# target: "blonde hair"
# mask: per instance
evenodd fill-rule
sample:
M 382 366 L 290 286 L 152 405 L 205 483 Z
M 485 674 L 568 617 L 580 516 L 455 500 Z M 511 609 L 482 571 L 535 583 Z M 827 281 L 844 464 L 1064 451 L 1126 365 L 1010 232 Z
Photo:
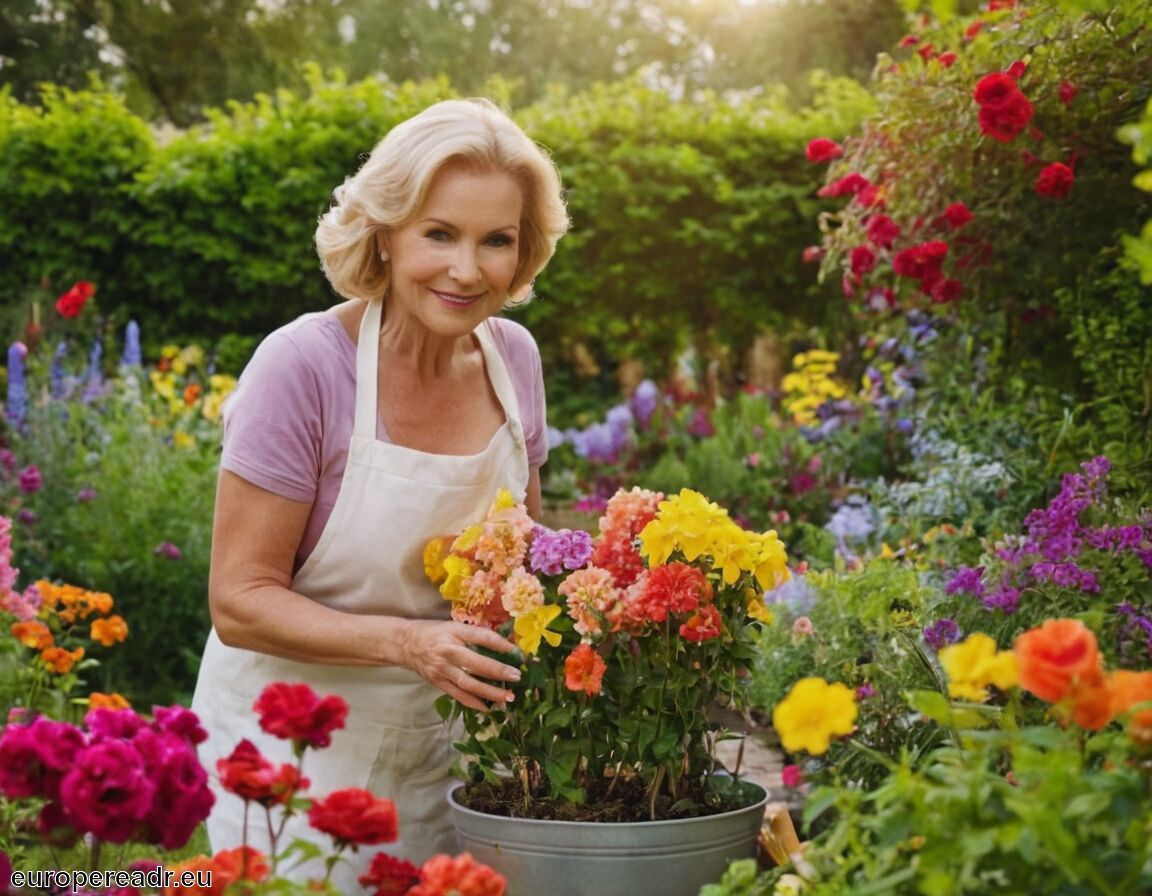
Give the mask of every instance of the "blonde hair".
M 378 232 L 403 225 L 421 208 L 435 174 L 451 163 L 477 169 L 505 172 L 514 176 L 523 189 L 524 201 L 519 238 L 519 261 L 505 308 L 529 300 L 533 278 L 544 268 L 569 225 L 559 173 L 545 150 L 533 141 L 496 105 L 485 99 L 442 100 L 394 127 L 373 149 L 361 168 L 334 191 L 332 207 L 319 218 L 315 241 L 323 269 L 334 290 L 345 297 L 373 300 L 387 293 L 391 265 L 380 257 Z

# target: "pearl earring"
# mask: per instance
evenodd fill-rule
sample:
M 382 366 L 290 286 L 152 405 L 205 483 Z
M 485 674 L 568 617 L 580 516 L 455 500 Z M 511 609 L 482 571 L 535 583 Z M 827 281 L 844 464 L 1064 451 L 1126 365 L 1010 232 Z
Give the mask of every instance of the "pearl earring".
M 379 256 L 381 261 L 385 262 L 389 261 L 390 257 L 388 251 L 381 250 Z

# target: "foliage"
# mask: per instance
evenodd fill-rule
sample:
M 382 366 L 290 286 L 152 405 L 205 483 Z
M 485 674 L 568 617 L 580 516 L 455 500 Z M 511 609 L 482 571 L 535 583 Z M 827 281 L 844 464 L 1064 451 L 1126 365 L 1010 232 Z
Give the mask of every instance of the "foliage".
M 999 361 L 1010 368 L 1022 359 L 1046 358 L 1044 342 L 1058 348 L 1068 325 L 1052 313 L 1052 291 L 1076 282 L 1087 262 L 1116 239 L 1116 231 L 1147 215 L 1147 201 L 1131 188 L 1132 168 L 1114 134 L 1146 102 L 1149 77 L 1148 31 L 1142 3 L 1115 4 L 1109 12 L 1072 15 L 1051 3 L 994 4 L 989 11 L 925 27 L 904 41 L 899 60 L 879 69 L 874 85 L 881 111 L 844 145 L 822 194 L 839 197 L 840 210 L 826 214 L 824 274 L 842 273 L 844 288 L 872 308 L 924 306 L 980 320 L 997 314 L 1005 350 Z M 1044 373 L 1053 376 L 1059 369 L 1048 363 Z
M 1148 165 L 1152 160 L 1152 99 L 1149 99 L 1141 118 L 1124 126 L 1119 135 L 1123 141 L 1132 145 L 1132 158 L 1138 165 Z M 1146 222 L 1139 236 L 1125 236 L 1124 243 L 1127 251 L 1139 268 L 1141 281 L 1145 286 L 1152 285 L 1152 220 Z M 1152 192 L 1152 169 L 1146 168 L 1135 176 L 1134 183 L 1138 188 Z
M 218 413 L 222 392 L 234 381 L 187 365 L 187 356 L 204 358 L 201 349 L 175 350 L 158 362 L 169 369 L 147 375 L 139 363 L 116 365 L 118 376 L 109 376 L 103 345 L 114 346 L 91 303 L 77 319 L 47 319 L 26 361 L 27 415 L 22 421 L 11 418 L 5 436 L 8 466 L 0 490 L 17 527 L 16 564 L 49 580 L 89 583 L 94 590 L 114 595 L 119 609 L 135 623 L 133 637 L 101 666 L 99 685 L 106 689 L 115 678 L 133 700 L 166 702 L 190 689 L 208 624 L 206 596 L 211 512 L 220 435 Z M 35 488 L 16 471 L 36 469 Z M 86 342 L 92 347 L 84 356 L 74 348 Z
M 504 811 L 517 817 L 574 818 L 571 807 L 588 805 L 591 820 L 625 821 L 705 815 L 715 799 L 713 744 L 718 732 L 709 712 L 717 704 L 739 719 L 745 705 L 743 674 L 754 658 L 754 633 L 769 617 L 759 590 L 788 577 L 784 548 L 773 531 L 759 535 L 739 529 L 724 510 L 690 489 L 664 501 L 661 494 L 635 489 L 612 496 L 595 543 L 588 533 L 534 528 L 524 509 L 503 492 L 485 520 L 452 537 L 434 540 L 425 555 L 426 570 L 452 604 L 452 618 L 508 632 L 519 646 L 521 679 L 510 687 L 512 700 L 482 712 L 443 697 L 438 704 L 443 715 L 462 718 L 466 735 L 458 745 L 471 793 L 482 792 L 481 782 L 513 789 Z

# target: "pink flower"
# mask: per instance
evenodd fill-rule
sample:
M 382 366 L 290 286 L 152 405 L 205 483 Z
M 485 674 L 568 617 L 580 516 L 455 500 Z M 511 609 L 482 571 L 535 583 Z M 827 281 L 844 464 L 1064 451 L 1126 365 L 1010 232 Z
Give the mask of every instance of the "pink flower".
M 795 789 L 800 787 L 804 782 L 802 771 L 799 765 L 794 764 L 784 765 L 781 771 L 781 775 L 783 786 L 790 789 Z
M 1069 194 L 1075 179 L 1072 169 L 1067 165 L 1058 162 L 1047 165 L 1039 174 L 1035 183 L 1035 191 L 1040 195 L 1055 199 L 1063 199 Z
M 873 270 L 876 263 L 876 259 L 874 254 L 870 249 L 865 246 L 859 246 L 852 249 L 850 256 L 850 267 L 852 272 L 855 276 L 859 277 Z
M 820 246 L 807 246 L 802 253 L 802 259 L 803 263 L 807 264 L 819 262 L 824 256 L 824 249 Z
M 830 139 L 821 137 L 814 139 L 808 143 L 806 150 L 806 157 L 809 162 L 816 163 L 828 162 L 841 157 L 844 153 L 841 145 Z
M 169 541 L 163 541 L 154 548 L 154 555 L 174 560 L 178 560 L 182 559 L 182 553 L 179 547 Z
M 800 616 L 793 622 L 792 629 L 792 633 L 797 636 L 804 637 L 812 635 L 814 631 L 813 625 L 809 617 L 805 616 Z
M 38 717 L 30 725 L 8 724 L 0 734 L 0 793 L 15 798 L 38 796 L 55 799 L 59 796 L 60 783 L 65 774 L 73 765 L 75 758 L 86 746 L 86 739 L 82 731 L 73 725 Z

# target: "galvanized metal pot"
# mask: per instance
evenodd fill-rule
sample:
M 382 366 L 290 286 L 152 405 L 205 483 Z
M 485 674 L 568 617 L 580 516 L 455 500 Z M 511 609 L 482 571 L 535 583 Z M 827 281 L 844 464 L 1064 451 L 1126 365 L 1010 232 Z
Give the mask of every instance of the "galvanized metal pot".
M 456 785 L 449 794 L 459 848 L 503 874 L 508 882 L 507 896 L 697 896 L 703 885 L 718 881 L 732 860 L 753 857 L 768 795 L 758 784 L 741 783 L 754 801 L 741 809 L 705 817 L 665 821 L 621 823 L 574 822 L 510 818 L 479 813 L 455 801 L 463 785 Z

